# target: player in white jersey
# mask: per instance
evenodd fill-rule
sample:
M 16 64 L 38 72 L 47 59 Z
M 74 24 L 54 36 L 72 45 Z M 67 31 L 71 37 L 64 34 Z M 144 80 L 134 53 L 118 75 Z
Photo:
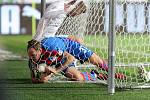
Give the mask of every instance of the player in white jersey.
M 66 17 L 66 13 L 64 11 L 64 0 L 52 0 L 50 3 L 50 4 L 45 11 L 44 14 L 40 20 L 37 28 L 37 32 L 35 36 L 32 38 L 37 40 L 39 41 L 45 37 L 49 37 L 49 35 L 53 35 L 55 34 L 62 23 L 65 17 Z
M 63 22 L 64 20 L 68 15 L 73 16 L 80 14 L 82 12 L 84 12 L 82 10 L 78 11 L 79 12 L 75 11 L 76 6 L 79 4 L 82 6 L 84 5 L 84 9 L 85 11 L 85 6 L 82 0 L 52 0 L 50 3 L 50 4 L 45 11 L 44 14 L 40 20 L 37 28 L 37 32 L 33 38 L 34 39 L 40 41 L 44 38 L 47 37 L 54 36 L 55 34 L 56 33 Z

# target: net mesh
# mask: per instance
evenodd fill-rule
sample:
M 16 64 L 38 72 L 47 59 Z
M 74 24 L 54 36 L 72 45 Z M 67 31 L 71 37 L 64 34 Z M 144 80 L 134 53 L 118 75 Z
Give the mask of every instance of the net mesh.
M 149 26 L 150 22 L 150 15 L 149 17 L 150 9 L 150 3 L 146 1 L 141 0 L 135 1 L 121 0 L 117 0 L 116 3 L 116 24 L 115 29 L 116 27 L 115 48 L 116 57 L 115 62 L 115 71 L 116 73 L 120 73 L 126 76 L 126 78 L 120 79 L 117 78 L 117 74 L 115 74 L 116 80 L 115 78 L 116 87 L 125 87 L 144 86 L 148 87 L 149 85 L 149 81 L 150 77 L 149 72 L 149 64 L 150 60 L 149 58 L 150 46 L 150 42 L 149 38 L 150 38 L 149 32 L 150 28 Z M 72 17 L 73 16 L 65 16 L 57 31 L 54 35 L 75 35 L 76 37 L 84 39 L 84 41 L 83 45 L 93 51 L 102 58 L 106 60 L 107 60 L 108 56 L 108 43 L 109 21 L 109 4 L 108 0 L 89 0 L 91 1 L 85 0 L 84 2 L 86 1 L 86 11 L 83 10 L 84 12 Z M 75 68 L 81 71 L 82 72 L 88 72 L 90 73 L 93 69 L 97 69 L 95 65 L 91 65 L 90 62 L 82 64 L 82 66 L 78 61 Z M 97 79 L 93 82 L 100 82 L 107 83 L 107 79 L 103 76 L 103 78 Z M 100 69 L 98 69 L 98 72 L 102 73 L 107 75 L 107 72 Z M 49 28 L 49 24 L 44 24 L 44 18 L 40 25 L 44 25 Z M 43 32 L 41 33 L 40 31 L 40 38 L 42 37 L 43 39 Z M 46 28 L 44 26 L 43 30 Z M 47 18 L 50 20 L 50 17 Z M 48 32 L 48 34 L 52 34 L 50 33 Z

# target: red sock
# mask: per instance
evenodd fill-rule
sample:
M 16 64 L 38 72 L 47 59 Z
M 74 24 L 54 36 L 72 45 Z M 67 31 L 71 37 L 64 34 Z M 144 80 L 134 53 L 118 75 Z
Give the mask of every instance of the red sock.
M 108 72 L 108 65 L 104 60 L 102 64 L 99 64 L 99 67 L 103 70 Z
M 99 73 L 97 77 L 98 79 L 103 80 L 107 80 L 108 79 L 108 75 L 101 73 Z

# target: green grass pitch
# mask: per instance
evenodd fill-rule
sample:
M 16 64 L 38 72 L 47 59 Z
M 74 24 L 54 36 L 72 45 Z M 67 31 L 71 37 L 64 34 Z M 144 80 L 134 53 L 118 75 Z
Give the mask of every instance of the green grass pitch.
M 107 92 L 107 86 L 106 86 L 99 84 L 95 84 L 75 83 L 57 83 L 37 84 L 31 84 L 29 71 L 27 61 L 3 61 L 1 62 L 0 63 L 0 94 L 1 100 L 133 100 L 149 100 L 150 98 L 150 94 L 149 96 L 150 89 L 138 89 L 128 90 L 116 89 L 116 93 L 113 95 L 109 95 Z M 31 36 L 21 35 L 23 36 L 0 36 L 0 48 L 6 49 L 11 51 L 15 54 L 18 54 L 24 56 L 22 57 L 27 57 L 26 54 L 26 42 L 31 39 Z

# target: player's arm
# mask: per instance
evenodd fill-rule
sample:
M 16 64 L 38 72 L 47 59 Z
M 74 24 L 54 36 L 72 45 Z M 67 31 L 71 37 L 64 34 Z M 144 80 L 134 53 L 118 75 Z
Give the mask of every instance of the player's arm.
M 44 83 L 44 80 L 41 80 L 38 76 L 36 71 L 35 73 L 33 69 L 31 72 L 31 79 L 32 83 L 35 83 L 33 84 L 38 83 Z
M 64 55 L 65 59 L 63 63 L 58 67 L 56 69 L 57 73 L 64 69 L 76 59 L 72 56 L 72 55 L 67 52 L 64 52 Z
M 75 60 L 74 56 L 73 56 L 69 53 L 68 52 L 64 52 L 64 56 L 66 57 L 66 61 L 61 65 L 66 66 L 70 64 Z
M 56 68 L 54 67 L 47 66 L 45 63 L 41 64 L 39 64 L 36 70 L 40 73 L 40 76 L 37 78 L 39 79 L 35 81 L 34 77 L 33 80 L 36 82 L 37 81 L 37 83 L 41 83 L 46 82 L 51 79 L 52 76 L 57 74 L 68 66 L 69 64 L 73 62 L 75 58 L 70 54 L 68 52 L 64 52 L 64 57 L 65 59 L 62 64 L 60 63 L 61 64 L 57 67 Z M 36 75 L 31 75 L 34 76 Z
M 45 67 L 45 71 L 43 72 L 41 72 L 34 70 L 31 71 L 31 77 L 32 83 L 43 83 L 48 82 L 53 74 L 56 74 L 56 69 L 49 67 Z
M 43 82 L 38 79 L 39 74 L 38 73 L 35 69 L 36 65 L 32 60 L 33 59 L 29 59 L 28 64 L 29 70 L 30 68 L 31 81 L 33 83 L 39 83 Z
M 31 75 L 31 79 L 32 83 L 42 83 L 47 82 L 50 78 L 53 72 L 54 73 L 57 71 L 53 68 L 49 67 L 45 64 L 34 65 L 32 61 L 30 59 L 29 64 L 29 66 Z

